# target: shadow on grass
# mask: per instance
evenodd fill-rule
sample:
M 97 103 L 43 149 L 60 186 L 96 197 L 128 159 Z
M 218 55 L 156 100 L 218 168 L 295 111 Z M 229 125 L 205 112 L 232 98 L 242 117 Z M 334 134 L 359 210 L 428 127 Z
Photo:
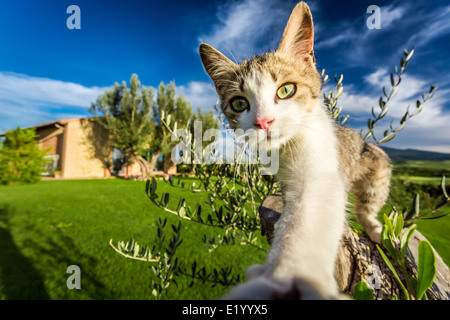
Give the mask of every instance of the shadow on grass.
M 30 260 L 24 256 L 16 245 L 11 234 L 9 220 L 12 209 L 8 206 L 0 207 L 0 278 L 3 286 L 2 291 L 6 299 L 10 300 L 25 299 L 50 299 L 46 290 L 40 273 L 34 267 Z
M 16 244 L 12 236 L 10 219 L 15 211 L 9 206 L 0 207 L 0 290 L 8 300 L 37 299 L 114 299 L 113 295 L 99 279 L 95 270 L 98 263 L 98 260 L 84 253 L 79 249 L 71 238 L 64 235 L 62 230 L 58 228 L 49 232 L 43 232 L 30 223 L 26 223 L 20 227 L 26 234 L 20 249 Z M 71 274 L 66 272 L 68 266 L 75 265 L 80 266 L 81 274 L 81 290 L 71 290 L 67 288 L 66 281 Z M 25 257 L 21 251 L 22 247 L 30 250 L 39 261 Z M 41 269 L 45 266 L 45 272 L 37 270 L 38 263 Z M 33 221 L 31 218 L 25 220 Z

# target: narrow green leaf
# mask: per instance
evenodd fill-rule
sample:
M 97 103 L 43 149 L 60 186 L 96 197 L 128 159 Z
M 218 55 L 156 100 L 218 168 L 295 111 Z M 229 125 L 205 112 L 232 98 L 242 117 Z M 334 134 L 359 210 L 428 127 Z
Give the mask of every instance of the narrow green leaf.
M 420 195 L 418 194 L 416 194 L 416 196 L 414 200 L 414 208 L 415 214 L 416 216 L 420 214 Z
M 409 52 L 406 56 L 405 61 L 409 61 L 412 56 L 414 53 L 414 49 L 412 49 L 411 52 Z
M 386 104 L 382 97 L 380 97 L 379 100 L 379 106 L 382 110 L 385 105 Z
M 400 65 L 403 70 L 406 66 L 405 62 L 406 64 L 406 62 L 404 58 L 401 58 Z
M 399 88 L 397 87 L 396 86 L 393 90 L 393 93 L 392 91 L 391 95 L 389 99 L 392 99 L 397 93 Z
M 432 85 L 430 87 L 429 95 L 432 96 L 434 92 L 434 91 L 438 88 Z
M 336 99 L 342 94 L 343 90 L 344 89 L 342 85 L 340 85 L 336 94 Z
M 389 109 L 384 103 L 384 107 L 383 105 L 382 111 L 378 118 L 378 119 L 382 119 L 387 113 Z
M 145 192 L 147 196 L 149 194 L 150 186 L 150 180 L 147 179 L 146 181 Z
M 431 201 L 430 195 L 429 194 L 424 192 L 423 194 L 424 200 L 427 205 L 430 209 L 434 209 L 434 207 Z
M 385 222 L 381 234 L 381 240 L 383 244 L 383 245 L 393 258 L 396 259 L 398 258 L 397 250 L 394 247 L 391 240 L 393 237 L 391 227 L 387 226 Z
M 408 292 L 406 288 L 400 279 L 395 269 L 391 263 L 388 258 L 383 251 L 377 244 L 376 246 L 377 248 L 384 261 L 387 265 L 388 267 L 391 271 L 398 282 L 407 300 L 410 300 Z
M 387 215 L 385 213 L 383 216 L 384 224 L 383 228 L 386 228 L 388 235 L 393 236 L 393 227 L 391 221 Z
M 155 178 L 152 178 L 149 191 L 150 191 L 150 194 L 154 194 L 157 188 L 157 184 Z
M 450 199 L 445 199 L 442 201 L 437 205 L 436 204 L 435 210 L 437 210 L 445 206 L 450 203 Z
M 445 197 L 448 199 L 449 197 L 446 190 L 446 178 L 447 177 L 443 176 L 441 181 L 441 185 L 442 191 Z
M 176 123 L 175 121 L 174 126 L 172 130 L 174 132 L 178 131 L 177 130 L 177 121 Z
M 165 193 L 164 196 L 164 206 L 167 207 L 169 202 L 169 197 L 170 197 L 169 193 Z
M 434 279 L 436 275 L 436 258 L 433 249 L 431 245 L 428 241 L 424 240 L 419 243 L 418 252 L 418 268 L 417 291 L 417 299 L 420 300 L 423 296 L 426 291 L 430 288 L 433 283 Z
M 389 141 L 390 141 L 395 138 L 396 134 L 392 134 L 394 133 L 391 134 L 383 138 L 379 141 L 378 140 L 378 144 L 385 143 Z
M 349 117 L 349 115 L 347 115 L 341 122 L 340 124 L 343 125 L 348 121 Z
M 410 239 L 413 234 L 417 228 L 417 224 L 413 224 L 406 229 L 401 238 L 400 246 L 401 250 L 401 255 L 402 261 L 405 261 L 405 259 L 407 251 L 409 244 Z
M 175 211 L 179 212 L 179 211 L 182 206 L 183 202 L 183 198 L 181 198 L 177 206 Z
M 403 216 L 402 215 L 398 215 L 396 219 L 395 227 L 394 232 L 395 239 L 396 237 L 397 239 L 400 235 L 403 228 L 404 224 Z
M 127 252 L 131 252 L 131 251 L 133 248 L 135 244 L 134 239 L 131 238 L 128 242 L 126 248 Z
M 372 107 L 371 112 L 373 117 L 376 118 L 376 116 L 374 111 L 374 107 Z
M 438 215 L 434 215 L 430 217 L 425 217 L 421 219 L 429 220 L 432 220 L 444 217 L 450 214 L 448 213 L 442 213 L 439 211 L 435 211 L 437 212 L 433 213 Z

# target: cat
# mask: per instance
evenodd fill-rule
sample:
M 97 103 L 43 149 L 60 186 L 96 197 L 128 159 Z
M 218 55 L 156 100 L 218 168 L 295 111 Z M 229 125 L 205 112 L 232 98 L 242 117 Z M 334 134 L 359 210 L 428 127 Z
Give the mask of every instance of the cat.
M 386 201 L 389 194 L 391 171 L 389 158 L 381 148 L 362 140 L 359 134 L 348 128 L 336 125 L 322 105 L 321 97 L 322 79 L 316 68 L 313 48 L 314 36 L 312 15 L 307 4 L 301 1 L 293 9 L 277 50 L 263 54 L 237 64 L 208 44 L 200 44 L 200 56 L 206 71 L 213 81 L 220 100 L 221 109 L 233 129 L 254 130 L 266 133 L 269 140 L 272 132 L 277 132 L 280 139 L 272 141 L 271 147 L 279 151 L 279 169 L 276 177 L 280 183 L 283 196 L 283 212 L 275 227 L 272 244 L 264 265 L 255 265 L 247 269 L 247 282 L 231 290 L 227 298 L 236 299 L 313 298 L 336 299 L 342 297 L 334 277 L 335 260 L 346 222 L 347 193 L 353 191 L 355 198 L 355 216 L 373 242 L 380 243 L 381 224 L 377 219 L 377 214 Z

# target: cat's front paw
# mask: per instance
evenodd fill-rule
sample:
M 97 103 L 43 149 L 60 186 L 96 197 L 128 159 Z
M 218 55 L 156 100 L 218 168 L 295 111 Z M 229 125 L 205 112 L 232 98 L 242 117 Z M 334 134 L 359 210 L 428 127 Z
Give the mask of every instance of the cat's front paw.
M 381 226 L 377 226 L 368 230 L 366 230 L 366 232 L 371 240 L 375 243 L 377 244 L 381 244 L 381 238 L 382 226 L 380 225 Z
M 265 267 L 263 265 L 257 264 L 255 264 L 247 268 L 246 272 L 247 276 L 247 279 L 250 280 L 258 277 L 262 275 L 265 271 Z
M 346 295 L 333 292 L 328 292 L 321 289 L 316 285 L 305 279 L 296 278 L 284 279 L 277 279 L 261 276 L 234 287 L 223 299 L 226 300 L 331 300 L 337 300 L 350 299 Z

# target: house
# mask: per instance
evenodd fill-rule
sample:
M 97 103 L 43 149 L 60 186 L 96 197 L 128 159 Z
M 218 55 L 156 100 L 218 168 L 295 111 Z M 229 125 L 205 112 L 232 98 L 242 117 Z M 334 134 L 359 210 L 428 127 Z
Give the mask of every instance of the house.
M 91 118 L 64 119 L 43 124 L 34 127 L 38 136 L 37 140 L 42 150 L 47 150 L 47 154 L 46 158 L 50 160 L 47 170 L 47 175 L 61 176 L 63 178 L 92 178 L 109 177 L 111 174 L 118 175 L 128 176 L 133 175 L 138 176 L 142 173 L 137 163 L 126 167 L 123 164 L 124 156 L 121 150 L 112 147 L 107 130 Z M 176 173 L 176 166 L 174 171 L 173 165 L 165 164 L 165 171 L 171 173 Z M 165 163 L 168 161 L 160 161 Z

